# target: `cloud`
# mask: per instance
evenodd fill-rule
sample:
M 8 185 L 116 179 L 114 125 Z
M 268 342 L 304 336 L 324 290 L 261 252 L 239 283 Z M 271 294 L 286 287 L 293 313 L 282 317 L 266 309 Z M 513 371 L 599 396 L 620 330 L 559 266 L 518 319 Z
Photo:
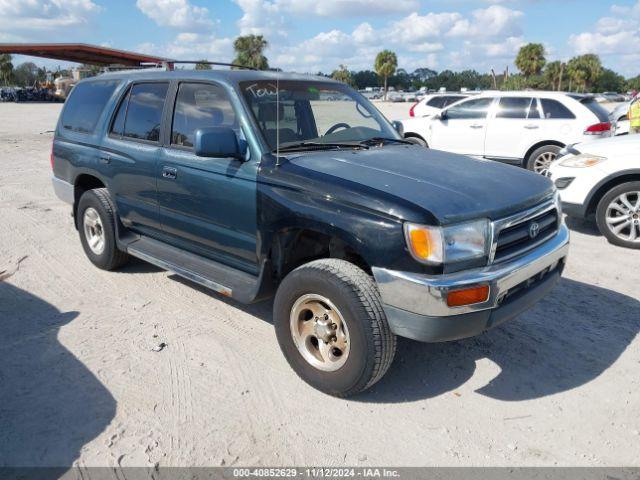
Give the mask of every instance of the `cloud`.
M 137 46 L 136 50 L 146 53 L 181 60 L 198 60 L 205 59 L 209 61 L 228 62 L 232 61 L 234 55 L 233 46 L 233 39 L 224 37 L 220 39 L 212 34 L 185 32 L 179 34 L 171 41 L 164 44 L 144 43 Z
M 523 12 L 498 5 L 493 5 L 485 9 L 480 9 L 473 11 L 471 19 L 459 19 L 448 33 L 449 36 L 456 37 L 487 37 L 516 36 L 522 33 L 519 21 L 523 16 Z
M 19 2 L 12 0 L 0 0 L 0 28 L 6 32 L 22 32 L 27 33 L 48 32 L 61 29 L 78 27 L 88 24 L 92 17 L 102 9 L 90 0 L 28 0 Z
M 207 8 L 191 5 L 188 0 L 137 0 L 136 5 L 139 10 L 145 15 L 154 21 L 158 26 L 169 27 L 185 31 L 199 31 L 210 29 L 213 25 Z
M 386 33 L 386 37 L 390 39 L 394 39 L 399 42 L 413 43 L 436 37 L 440 37 L 449 31 L 455 25 L 464 19 L 460 13 L 429 13 L 422 16 L 415 12 L 397 21 L 393 22 Z
M 355 15 L 362 16 L 362 15 L 371 16 L 410 12 L 417 9 L 421 6 L 417 0 L 395 0 L 393 1 L 367 0 L 275 0 L 274 5 L 282 11 L 286 11 L 295 14 L 340 17 Z

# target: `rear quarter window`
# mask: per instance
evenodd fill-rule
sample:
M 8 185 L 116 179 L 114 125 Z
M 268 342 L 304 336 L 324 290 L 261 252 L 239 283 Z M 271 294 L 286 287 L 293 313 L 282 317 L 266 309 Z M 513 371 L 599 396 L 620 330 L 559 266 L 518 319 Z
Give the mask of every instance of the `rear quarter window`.
M 606 109 L 599 104 L 594 98 L 587 98 L 580 101 L 580 103 L 588 109 L 593 113 L 594 113 L 600 122 L 609 122 L 609 115 Z
M 108 102 L 120 81 L 112 80 L 107 81 L 96 81 L 81 83 L 74 87 L 70 96 L 67 100 L 64 109 L 61 120 L 62 128 L 68 130 L 81 133 L 90 134 L 94 132 L 98 122 Z

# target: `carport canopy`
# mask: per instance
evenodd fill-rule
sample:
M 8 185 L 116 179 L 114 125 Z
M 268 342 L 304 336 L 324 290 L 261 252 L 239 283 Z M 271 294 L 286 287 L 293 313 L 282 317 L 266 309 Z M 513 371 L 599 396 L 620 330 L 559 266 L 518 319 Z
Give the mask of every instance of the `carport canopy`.
M 129 66 L 138 66 L 151 63 L 160 64 L 167 63 L 170 69 L 173 65 L 171 59 L 139 53 L 81 43 L 0 43 L 0 54 L 16 54 L 55 59 L 65 61 L 97 65 L 111 65 L 115 64 Z

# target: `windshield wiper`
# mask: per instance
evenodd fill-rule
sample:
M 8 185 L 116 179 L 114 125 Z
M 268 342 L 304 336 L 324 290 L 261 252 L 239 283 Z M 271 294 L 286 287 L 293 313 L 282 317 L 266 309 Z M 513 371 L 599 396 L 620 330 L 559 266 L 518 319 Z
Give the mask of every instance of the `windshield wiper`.
M 327 150 L 345 148 L 358 148 L 369 149 L 367 145 L 356 142 L 318 142 L 303 141 L 286 144 L 287 145 L 281 145 L 279 149 L 274 149 L 273 152 L 279 151 L 284 152 L 304 150 Z
M 366 140 L 360 142 L 361 145 L 382 145 L 386 143 L 408 144 L 412 145 L 412 142 L 405 140 L 393 138 L 383 137 L 373 137 Z

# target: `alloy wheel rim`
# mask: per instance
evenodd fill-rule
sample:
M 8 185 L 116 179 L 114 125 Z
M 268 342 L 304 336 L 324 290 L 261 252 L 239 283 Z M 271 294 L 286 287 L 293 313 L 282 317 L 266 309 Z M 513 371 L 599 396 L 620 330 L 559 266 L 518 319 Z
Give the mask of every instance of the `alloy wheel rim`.
M 100 217 L 97 211 L 92 207 L 90 207 L 85 210 L 83 221 L 85 237 L 89 247 L 94 254 L 99 255 L 103 253 L 105 246 L 105 238 L 103 225 Z
M 611 201 L 606 210 L 605 217 L 607 228 L 618 238 L 625 241 L 635 243 L 640 243 L 640 191 L 623 192 Z
M 312 366 L 323 371 L 335 371 L 341 368 L 346 362 L 349 355 L 350 347 L 349 331 L 343 316 L 331 301 L 325 297 L 315 294 L 306 294 L 299 298 L 292 307 L 290 315 L 290 331 L 295 345 L 302 357 Z
M 557 158 L 557 154 L 552 152 L 546 152 L 541 154 L 535 159 L 533 167 L 533 171 L 544 176 L 549 176 L 549 168 L 551 163 Z

